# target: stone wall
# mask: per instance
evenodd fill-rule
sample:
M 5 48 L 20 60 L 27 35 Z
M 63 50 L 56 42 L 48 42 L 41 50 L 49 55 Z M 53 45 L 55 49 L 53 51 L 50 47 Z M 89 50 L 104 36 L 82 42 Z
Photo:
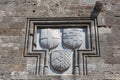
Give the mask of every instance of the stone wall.
M 99 0 L 102 2 L 103 6 L 102 10 L 100 12 L 96 12 L 94 11 L 95 7 L 95 4 L 97 0 L 0 0 L 0 80 L 19 80 L 17 79 L 26 80 L 24 79 L 31 80 L 36 80 L 34 79 L 41 80 L 108 80 L 120 80 L 120 0 Z M 101 57 L 96 57 L 88 58 L 88 75 L 83 75 L 77 76 L 79 75 L 69 76 L 45 76 L 35 75 L 34 72 L 37 59 L 34 57 L 24 57 L 23 54 L 24 49 L 25 33 L 27 18 L 31 18 L 52 17 L 90 17 L 93 16 L 98 17 L 99 33 L 100 45 L 100 49 Z

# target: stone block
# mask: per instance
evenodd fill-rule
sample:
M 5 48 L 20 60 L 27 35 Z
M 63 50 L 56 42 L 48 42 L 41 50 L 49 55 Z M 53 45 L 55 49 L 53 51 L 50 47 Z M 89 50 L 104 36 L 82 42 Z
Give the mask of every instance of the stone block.
M 7 47 L 8 45 L 8 43 L 3 43 L 2 42 L 1 47 Z
M 6 71 L 6 64 L 0 64 L 0 71 Z
M 24 72 L 20 71 L 13 71 L 11 74 L 11 79 L 28 79 L 28 72 L 22 71 Z
M 21 4 L 21 5 L 15 7 L 15 8 L 13 12 L 14 15 L 12 16 L 23 17 L 28 16 L 30 15 L 26 15 L 26 14 L 28 7 L 24 5 L 26 4 Z M 22 7 L 21 8 L 21 6 L 22 6 Z
M 114 6 L 114 11 L 120 11 L 120 3 L 115 3 Z
M 107 4 L 108 3 L 113 3 L 117 0 L 102 0 L 103 2 Z
M 26 58 L 24 57 L 25 58 L 21 57 L 16 57 L 14 58 L 17 64 L 18 63 L 26 63 Z
M 111 28 L 107 27 L 100 27 L 99 30 L 100 35 L 101 34 L 112 33 L 112 32 Z
M 8 35 L 17 36 L 21 36 L 22 34 L 20 29 L 9 29 L 10 34 Z
M 120 17 L 120 11 L 116 11 L 113 13 L 115 17 Z
M 26 68 L 27 67 L 26 71 L 27 70 L 28 71 L 30 75 L 34 75 L 35 74 L 36 64 L 27 64 Z
M 24 64 L 18 64 L 10 63 L 12 64 L 8 63 L 7 65 L 7 69 L 6 70 L 11 72 L 14 71 L 24 71 L 26 67 L 26 65 Z
M 11 78 L 11 73 L 8 71 L 0 71 L 0 79 L 3 80 L 10 80 Z
M 115 45 L 119 45 L 120 43 L 119 38 L 120 40 L 120 37 L 114 34 L 109 34 L 111 35 L 107 35 L 108 44 L 111 46 Z
M 112 33 L 119 37 L 120 35 L 120 26 L 118 25 L 116 25 L 112 27 Z
M 81 0 L 82 4 L 87 5 L 92 5 L 96 3 L 96 1 L 99 1 L 97 0 Z
M 13 48 L 8 50 L 9 51 L 8 54 L 10 57 L 22 57 L 23 55 L 23 50 L 25 49 L 21 48 L 20 48 L 16 50 L 14 50 L 14 46 Z
M 0 64 L 4 64 L 8 63 L 8 57 L 6 56 L 1 56 L 0 60 Z M 5 52 L 4 54 L 6 54 Z
M 24 22 L 12 22 L 14 23 L 10 23 L 9 26 L 10 29 L 20 29 L 24 28 L 24 24 L 25 26 Z
M 114 11 L 113 9 L 114 13 L 115 18 L 116 17 L 120 17 L 120 4 L 119 3 L 115 3 L 113 7 Z
M 3 16 L 3 21 L 1 22 L 5 23 L 9 24 L 11 22 L 13 22 L 13 17 L 7 16 Z M 8 22 L 8 23 L 7 23 L 7 22 Z
M 3 38 L 0 39 L 4 42 L 2 43 L 11 43 L 16 44 L 13 46 L 20 46 L 17 44 L 21 44 L 19 42 L 21 41 L 21 37 L 19 36 L 7 36 Z
M 5 11 L 4 10 L 0 10 L 0 14 L 1 12 L 0 17 L 5 16 L 6 16 Z M 1 21 L 2 23 L 2 20 Z
M 4 48 L 6 47 L 2 48 L 4 47 L 0 47 L 0 51 L 1 51 L 0 55 L 3 56 L 8 56 L 9 52 L 8 49 Z
M 3 29 L 9 29 L 9 24 L 3 23 L 3 19 L 2 22 L 0 24 L 0 29 L 3 30 L 1 29 L 5 30 Z
M 105 16 L 105 22 L 107 26 L 113 26 L 115 23 L 115 18 L 112 14 L 111 16 Z
M 115 21 L 115 25 L 120 25 L 120 17 L 116 17 Z
M 14 0 L 12 1 L 16 3 L 16 5 L 25 4 L 26 2 L 26 0 Z
M 10 34 L 9 31 L 9 29 L 0 29 L 0 35 L 6 35 L 6 36 Z
M 9 59 L 9 63 L 12 64 L 18 64 L 16 65 L 21 64 L 26 64 L 26 59 L 21 57 L 12 57 Z
M 35 70 L 36 69 L 36 65 L 37 61 L 36 63 L 37 59 L 35 58 L 27 58 L 26 67 L 26 71 L 28 71 L 30 75 L 36 74 L 35 73 L 34 69 Z
M 105 23 L 105 19 L 104 15 L 100 14 L 97 16 L 98 22 L 98 26 L 105 26 L 106 24 Z

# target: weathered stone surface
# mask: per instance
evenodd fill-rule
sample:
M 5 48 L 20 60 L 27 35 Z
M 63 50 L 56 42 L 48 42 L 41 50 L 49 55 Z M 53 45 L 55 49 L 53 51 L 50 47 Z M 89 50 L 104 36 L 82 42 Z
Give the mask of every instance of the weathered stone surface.
M 107 16 L 105 18 L 105 22 L 107 26 L 113 26 L 115 23 L 115 17 L 112 15 Z
M 0 71 L 0 79 L 3 80 L 10 80 L 11 78 L 11 73 L 8 71 Z
M 115 24 L 118 25 L 120 25 L 120 17 L 117 17 L 115 20 Z
M 33 79 L 40 80 L 119 80 L 120 78 L 120 0 L 99 0 L 103 2 L 103 6 L 104 8 L 102 12 L 98 14 L 99 13 L 93 13 L 93 15 L 97 16 L 98 20 L 99 29 L 100 48 L 101 56 L 100 58 L 95 58 L 93 59 L 92 57 L 87 60 L 88 61 L 88 65 L 87 66 L 89 75 L 75 76 L 43 76 L 35 75 L 36 63 L 37 62 L 39 62 L 37 58 L 35 56 L 34 60 L 33 57 L 23 57 L 25 36 L 25 30 L 27 22 L 27 18 L 31 18 L 37 17 L 35 18 L 46 17 L 90 17 L 92 14 L 94 7 L 96 1 L 99 1 L 97 0 L 0 0 L 0 80 L 14 80 L 21 79 L 26 80 L 24 79 L 35 80 Z M 43 60 L 41 61 L 44 61 L 44 57 Z
M 10 71 L 24 71 L 26 67 L 26 65 L 24 64 L 16 64 L 12 63 L 7 65 L 7 69 L 5 70 Z
M 99 30 L 100 35 L 101 34 L 112 33 L 112 32 L 111 28 L 107 27 L 100 27 Z
M 4 64 L 0 64 L 1 68 L 0 66 L 0 71 L 6 71 L 6 66 L 8 65 Z
M 28 79 L 28 72 L 22 71 L 24 72 L 18 71 L 13 71 L 11 74 L 11 79 Z
M 23 69 L 26 69 L 27 72 L 29 72 L 29 75 L 34 75 L 35 74 L 36 64 L 36 58 L 27 58 L 26 64 L 27 62 L 26 68 Z
M 97 0 L 81 0 L 82 4 L 89 5 L 90 5 L 93 4 L 91 5 L 95 4 L 96 1 L 99 1 Z
M 102 13 L 98 15 L 98 26 L 105 26 L 106 24 L 104 14 L 105 16 L 104 12 L 102 15 Z M 101 31 L 100 30 L 100 32 L 101 32 Z M 105 32 L 105 31 L 104 30 L 104 32 Z

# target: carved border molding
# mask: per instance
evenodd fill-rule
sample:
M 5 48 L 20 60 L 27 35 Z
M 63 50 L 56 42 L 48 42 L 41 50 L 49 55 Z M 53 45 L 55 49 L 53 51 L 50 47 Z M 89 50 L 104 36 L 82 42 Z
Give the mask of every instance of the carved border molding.
M 38 28 L 42 29 L 43 28 L 59 28 L 57 29 L 62 28 L 79 28 L 85 26 L 89 35 L 87 35 L 88 39 L 89 48 L 84 50 L 76 50 L 75 53 L 77 53 L 73 56 L 75 56 L 75 60 L 74 65 L 75 65 L 73 70 L 73 74 L 83 75 L 87 75 L 88 74 L 87 63 L 87 58 L 90 57 L 100 57 L 100 53 L 99 40 L 98 25 L 97 18 L 81 17 L 53 17 L 49 18 L 27 18 L 26 31 L 25 38 L 24 53 L 24 57 L 36 57 L 37 59 L 36 63 L 36 67 L 35 74 L 43 75 L 47 75 L 47 69 L 48 65 L 46 59 L 47 59 L 46 54 L 47 56 L 47 50 L 35 50 L 36 44 L 36 33 Z M 84 67 L 82 68 L 84 69 L 80 69 L 80 66 Z M 45 65 L 41 65 L 42 62 Z M 84 65 L 81 65 L 82 64 Z

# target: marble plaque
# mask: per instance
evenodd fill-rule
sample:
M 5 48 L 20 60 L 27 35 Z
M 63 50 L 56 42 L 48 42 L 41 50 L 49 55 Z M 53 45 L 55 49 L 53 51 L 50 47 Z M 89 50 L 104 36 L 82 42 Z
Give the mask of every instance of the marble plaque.
M 48 62 L 49 68 L 49 74 L 72 74 L 73 72 L 73 60 L 74 50 L 79 49 L 86 49 L 86 30 L 83 28 L 74 28 L 58 29 L 52 29 L 49 28 L 45 29 L 38 29 L 37 40 L 38 44 L 37 45 L 37 49 L 40 50 L 48 50 L 48 58 L 49 64 Z

